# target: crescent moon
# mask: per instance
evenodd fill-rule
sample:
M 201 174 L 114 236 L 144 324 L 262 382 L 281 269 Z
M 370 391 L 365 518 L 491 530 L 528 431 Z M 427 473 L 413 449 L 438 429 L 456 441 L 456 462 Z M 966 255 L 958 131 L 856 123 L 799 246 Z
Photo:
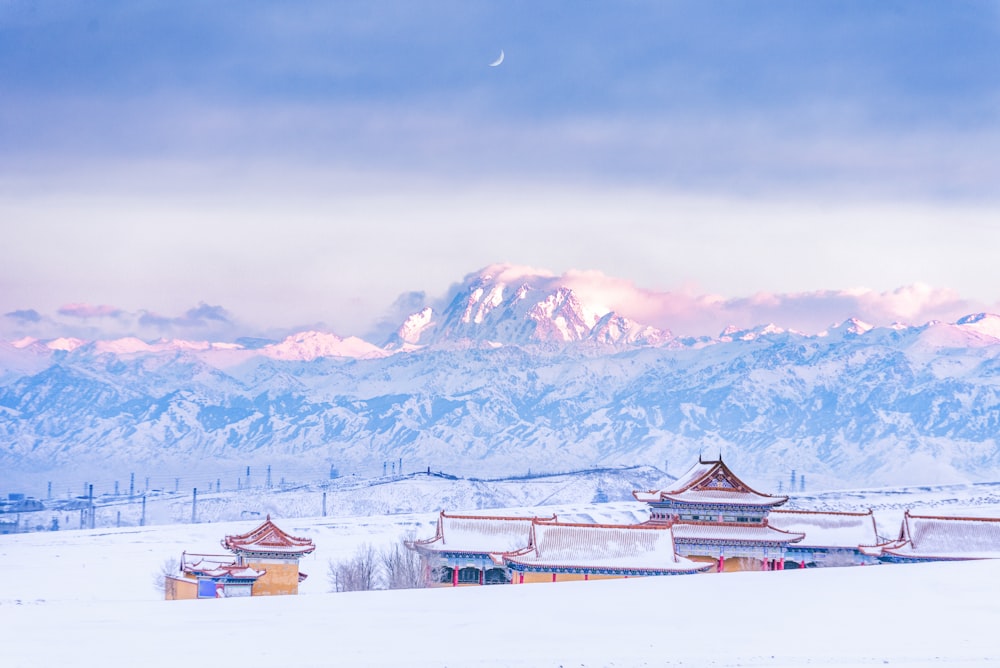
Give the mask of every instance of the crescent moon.
M 500 65 L 503 61 L 504 59 L 504 52 L 501 48 L 501 51 L 499 57 L 494 61 L 490 63 L 489 64 L 490 67 L 496 67 Z

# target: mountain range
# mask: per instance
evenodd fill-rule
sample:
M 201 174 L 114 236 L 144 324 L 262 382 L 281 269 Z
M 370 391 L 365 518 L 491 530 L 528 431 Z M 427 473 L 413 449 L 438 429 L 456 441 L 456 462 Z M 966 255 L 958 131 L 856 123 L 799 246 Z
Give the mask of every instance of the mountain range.
M 400 460 L 417 471 L 426 467 L 478 475 L 567 470 L 597 465 L 653 465 L 667 470 L 683 469 L 701 454 L 722 455 L 739 470 L 774 487 L 788 483 L 793 470 L 812 487 L 889 485 L 994 480 L 1000 475 L 1000 316 L 977 312 L 955 321 L 875 327 L 854 318 L 814 335 L 770 324 L 748 329 L 728 328 L 714 337 L 683 337 L 634 321 L 553 280 L 516 277 L 492 267 L 472 275 L 456 286 L 444 307 L 425 306 L 410 314 L 386 341 L 375 342 L 318 331 L 299 332 L 280 341 L 237 341 L 25 339 L 0 343 L 0 485 L 24 476 L 134 470 L 182 471 L 198 466 L 285 462 L 349 469 Z

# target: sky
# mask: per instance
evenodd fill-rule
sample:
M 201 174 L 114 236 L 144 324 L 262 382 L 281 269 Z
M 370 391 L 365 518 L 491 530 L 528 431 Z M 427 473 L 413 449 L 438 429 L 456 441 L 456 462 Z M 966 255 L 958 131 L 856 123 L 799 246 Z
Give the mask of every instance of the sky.
M 835 321 L 865 310 L 879 325 L 1000 310 L 995 257 L 1000 237 L 1000 5 L 996 2 L 569 2 L 248 2 L 0 0 L 0 336 L 274 337 L 307 328 L 364 336 L 418 294 L 440 300 L 465 276 L 498 262 L 530 267 L 559 276 L 585 273 L 696 305 L 723 302 L 747 326 L 773 321 L 794 326 L 796 313 L 821 302 Z M 678 313 L 648 314 L 666 328 Z

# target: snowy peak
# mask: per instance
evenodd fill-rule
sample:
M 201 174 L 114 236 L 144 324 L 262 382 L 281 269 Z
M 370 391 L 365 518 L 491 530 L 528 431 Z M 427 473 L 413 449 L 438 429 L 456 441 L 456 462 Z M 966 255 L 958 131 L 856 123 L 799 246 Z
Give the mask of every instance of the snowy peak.
M 426 329 L 433 324 L 433 317 L 434 315 L 432 307 L 426 307 L 420 311 L 409 316 L 399 328 L 396 333 L 396 337 L 401 343 L 414 345 L 419 343 L 421 337 Z
M 310 361 L 322 357 L 376 358 L 387 356 L 386 351 L 357 337 L 342 338 L 334 334 L 315 331 L 305 331 L 286 337 L 282 342 L 263 347 L 259 352 L 265 356 L 280 360 Z
M 957 321 L 955 325 L 967 330 L 996 339 L 1000 339 L 1000 316 L 993 314 L 981 313 L 965 316 Z
M 466 277 L 465 281 L 455 288 L 450 302 L 438 313 L 426 308 L 410 316 L 397 331 L 393 344 L 454 344 L 462 341 L 495 342 L 502 344 L 565 343 L 592 341 L 609 344 L 630 343 L 640 345 L 656 345 L 672 338 L 669 333 L 634 322 L 615 313 L 605 305 L 582 300 L 577 292 L 561 282 L 560 278 L 545 273 L 508 265 L 494 265 Z
M 593 327 L 588 338 L 598 343 L 613 345 L 624 344 L 630 344 L 654 346 L 665 344 L 673 339 L 671 332 L 640 324 L 630 319 L 613 312 L 609 312 Z
M 764 336 L 783 334 L 786 330 L 773 324 L 768 324 L 763 326 L 747 329 L 740 328 L 732 325 L 724 329 L 718 338 L 723 342 L 729 342 L 737 340 L 744 341 L 752 341 Z

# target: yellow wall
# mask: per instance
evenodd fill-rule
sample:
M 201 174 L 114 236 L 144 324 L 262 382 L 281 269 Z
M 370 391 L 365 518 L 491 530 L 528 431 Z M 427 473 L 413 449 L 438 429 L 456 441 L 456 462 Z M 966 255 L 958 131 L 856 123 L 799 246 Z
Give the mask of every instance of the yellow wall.
M 248 561 L 247 565 L 252 569 L 266 571 L 265 575 L 257 579 L 252 586 L 252 596 L 261 596 L 298 594 L 298 579 L 299 571 L 297 562 L 282 562 Z
M 171 576 L 165 576 L 165 600 L 188 600 L 197 598 L 197 581 L 185 578 L 178 578 Z
M 760 559 L 745 557 L 733 557 L 731 558 L 726 558 L 724 564 L 724 572 L 758 571 L 763 570 L 762 563 Z M 697 556 L 686 557 L 694 562 L 703 563 L 710 563 L 714 565 L 718 565 L 718 559 L 713 557 Z M 710 573 L 714 573 L 718 571 L 714 568 L 706 572 Z

